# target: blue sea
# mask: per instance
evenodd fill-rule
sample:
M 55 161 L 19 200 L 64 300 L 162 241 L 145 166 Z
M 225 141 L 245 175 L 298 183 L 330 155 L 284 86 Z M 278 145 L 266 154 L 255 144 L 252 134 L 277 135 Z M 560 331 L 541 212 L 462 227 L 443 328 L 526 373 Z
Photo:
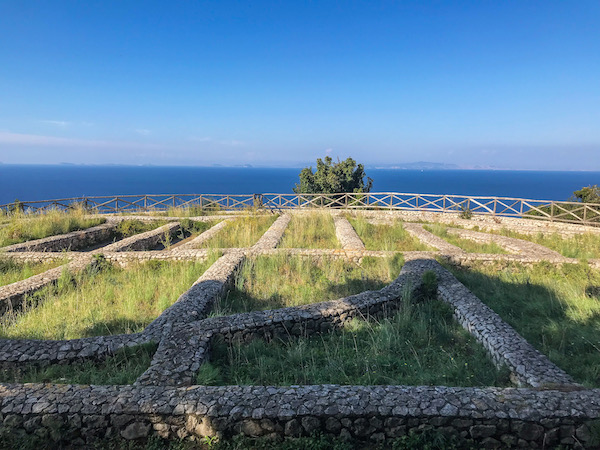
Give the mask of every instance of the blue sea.
M 31 201 L 86 196 L 104 196 L 120 194 L 190 194 L 211 193 L 222 194 L 289 193 L 298 181 L 299 168 L 246 168 L 198 167 L 117 166 L 37 165 L 0 165 L 0 205 L 16 200 Z M 576 189 L 592 184 L 600 184 L 600 172 L 575 172 L 475 170 L 408 170 L 366 169 L 367 175 L 374 179 L 373 192 L 389 192 L 494 196 L 547 200 L 567 200 Z

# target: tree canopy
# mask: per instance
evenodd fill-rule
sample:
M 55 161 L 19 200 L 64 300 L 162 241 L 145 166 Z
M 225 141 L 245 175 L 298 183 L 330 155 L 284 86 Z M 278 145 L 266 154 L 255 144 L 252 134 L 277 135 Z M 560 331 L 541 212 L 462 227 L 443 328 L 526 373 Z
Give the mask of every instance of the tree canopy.
M 313 174 L 313 166 L 302 169 L 299 175 L 300 181 L 293 190 L 296 193 L 334 193 L 369 192 L 372 186 L 373 180 L 367 176 L 366 184 L 364 180 L 366 176 L 363 164 L 358 164 L 350 157 L 343 161 L 333 162 L 332 158 L 328 156 L 323 159 L 318 158 L 316 170 Z
M 574 197 L 578 200 L 584 203 L 600 203 L 600 188 L 596 185 L 590 185 L 574 192 Z

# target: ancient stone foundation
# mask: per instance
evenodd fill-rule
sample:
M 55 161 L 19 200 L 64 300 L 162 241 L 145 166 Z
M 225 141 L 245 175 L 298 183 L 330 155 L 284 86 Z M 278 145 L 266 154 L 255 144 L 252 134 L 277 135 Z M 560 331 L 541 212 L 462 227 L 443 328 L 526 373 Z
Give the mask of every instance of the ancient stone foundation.
M 0 367 L 13 368 L 25 364 L 65 364 L 90 359 L 101 359 L 121 348 L 152 342 L 158 345 L 150 366 L 132 386 L 91 386 L 24 384 L 0 384 L 0 429 L 15 437 L 32 433 L 54 445 L 85 446 L 103 439 L 145 440 L 152 435 L 167 439 L 196 439 L 215 436 L 227 438 L 237 434 L 282 438 L 311 435 L 316 432 L 367 443 L 383 443 L 415 431 L 432 430 L 470 440 L 482 448 L 527 447 L 531 448 L 578 447 L 598 448 L 595 440 L 600 418 L 600 390 L 583 388 L 524 339 L 435 260 L 437 256 L 458 264 L 503 260 L 525 262 L 548 260 L 557 265 L 576 262 L 556 253 L 524 241 L 463 230 L 452 231 L 472 240 L 498 242 L 514 254 L 504 255 L 470 254 L 425 231 L 419 223 L 405 225 L 409 232 L 438 251 L 432 252 L 404 252 L 405 265 L 397 279 L 383 289 L 303 306 L 209 318 L 213 304 L 226 294 L 243 259 L 282 253 L 310 258 L 342 258 L 359 263 L 363 257 L 388 257 L 399 252 L 367 251 L 347 219 L 335 217 L 336 233 L 342 249 L 277 249 L 293 212 L 280 215 L 266 233 L 249 249 L 222 249 L 222 256 L 183 294 L 141 333 L 60 341 L 0 340 Z M 496 365 L 507 367 L 517 388 L 470 388 L 435 386 L 351 386 L 329 385 L 276 387 L 270 386 L 229 386 L 213 387 L 193 385 L 199 368 L 209 360 L 212 339 L 239 342 L 320 334 L 340 326 L 355 317 L 383 316 L 403 307 L 407 295 L 420 289 L 424 272 L 435 271 L 438 282 L 438 297 L 452 308 L 457 321 L 483 345 Z M 222 230 L 232 217 L 228 214 L 223 221 L 186 244 L 168 250 L 150 251 L 159 236 L 178 230 L 177 217 L 164 227 L 93 250 L 122 265 L 141 260 L 204 260 L 210 251 L 194 248 Z M 13 309 L 23 297 L 55 280 L 66 267 L 59 267 L 29 279 L 0 288 L 0 314 Z M 72 234 L 34 242 L 6 253 L 22 260 L 47 258 L 29 250 L 51 254 Z M 95 262 L 91 254 L 71 252 L 62 256 L 69 258 L 68 269 L 76 272 Z M 407 213 L 367 212 L 370 221 L 425 217 Z M 539 226 L 523 219 L 503 219 L 502 226 L 533 228 Z M 564 225 L 565 235 L 583 231 L 574 225 Z M 539 225 L 558 230 L 560 225 L 543 222 Z M 480 228 L 500 225 L 480 220 Z

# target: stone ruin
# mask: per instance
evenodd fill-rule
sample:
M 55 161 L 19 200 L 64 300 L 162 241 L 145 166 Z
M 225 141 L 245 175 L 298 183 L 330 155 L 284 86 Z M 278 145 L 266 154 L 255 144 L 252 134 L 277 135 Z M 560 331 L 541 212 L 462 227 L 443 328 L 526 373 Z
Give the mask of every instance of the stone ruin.
M 292 437 L 321 433 L 368 442 L 382 443 L 416 430 L 432 429 L 471 440 L 483 448 L 518 447 L 542 448 L 566 446 L 594 447 L 592 430 L 600 417 L 600 389 L 585 389 L 531 345 L 435 260 L 438 255 L 455 264 L 501 260 L 533 263 L 544 260 L 560 265 L 577 262 L 531 242 L 469 230 L 475 225 L 486 231 L 509 227 L 525 234 L 549 231 L 570 235 L 597 230 L 581 226 L 508 218 L 499 221 L 477 216 L 474 220 L 461 220 L 457 215 L 398 211 L 368 211 L 363 214 L 375 224 L 404 219 L 407 231 L 437 251 L 403 253 L 406 262 L 399 276 L 383 289 L 303 306 L 207 318 L 211 308 L 227 291 L 239 266 L 247 257 L 283 253 L 311 258 L 333 257 L 359 261 L 365 256 L 386 257 L 395 252 L 367 251 L 349 221 L 334 211 L 335 232 L 342 249 L 283 249 L 277 247 L 290 220 L 298 211 L 289 211 L 279 216 L 265 234 L 250 248 L 223 249 L 223 255 L 169 308 L 140 333 L 58 341 L 23 340 L 0 340 L 0 367 L 18 367 L 23 364 L 67 364 L 88 359 L 99 360 L 123 348 L 152 342 L 159 344 L 149 367 L 131 386 L 90 386 L 47 384 L 0 384 L 0 426 L 15 433 L 33 433 L 48 440 L 80 446 L 105 438 L 144 439 L 154 435 L 167 439 L 200 439 L 204 437 L 236 435 Z M 209 359 L 211 340 L 218 337 L 226 342 L 322 333 L 360 316 L 382 316 L 402 306 L 402 292 L 419 290 L 424 271 L 434 271 L 438 279 L 438 298 L 450 305 L 457 321 L 483 345 L 496 365 L 508 367 L 516 387 L 370 386 L 319 385 L 311 386 L 193 386 L 199 367 Z M 202 260 L 208 257 L 208 250 L 193 248 L 215 235 L 236 215 L 195 217 L 191 220 L 223 220 L 185 244 L 160 251 L 150 251 L 165 233 L 175 233 L 179 227 L 178 218 L 168 218 L 168 225 L 93 250 L 107 259 L 125 266 L 135 260 Z M 2 255 L 20 261 L 40 261 L 67 257 L 69 271 L 78 272 L 93 262 L 92 253 L 76 251 L 105 242 L 122 216 L 109 216 L 104 225 L 3 248 Z M 461 224 L 450 232 L 478 242 L 495 242 L 511 253 L 504 255 L 470 254 L 423 229 L 418 220 Z M 59 267 L 0 288 L 0 314 L 19 307 L 24 297 L 58 279 L 64 267 Z M 139 216 L 140 220 L 156 220 L 164 217 Z M 596 268 L 600 261 L 589 261 Z

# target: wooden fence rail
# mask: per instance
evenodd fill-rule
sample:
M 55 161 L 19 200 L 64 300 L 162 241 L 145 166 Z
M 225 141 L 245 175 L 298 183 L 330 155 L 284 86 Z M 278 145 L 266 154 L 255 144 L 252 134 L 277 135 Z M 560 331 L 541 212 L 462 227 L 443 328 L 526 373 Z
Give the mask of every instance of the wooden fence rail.
M 323 208 L 338 208 L 376 210 L 406 210 L 435 212 L 489 215 L 493 216 L 522 217 L 544 220 L 600 226 L 600 204 L 592 204 L 563 201 L 537 200 L 501 197 L 398 193 L 353 193 L 331 194 L 291 194 L 265 193 L 236 195 L 224 194 L 158 194 L 80 197 L 39 201 L 22 201 L 0 205 L 0 213 L 4 214 L 41 212 L 53 209 L 67 210 L 79 207 L 99 213 L 124 213 L 158 211 L 164 211 L 174 208 L 195 208 L 199 210 L 217 210 L 230 211 L 256 208 L 273 210 Z

